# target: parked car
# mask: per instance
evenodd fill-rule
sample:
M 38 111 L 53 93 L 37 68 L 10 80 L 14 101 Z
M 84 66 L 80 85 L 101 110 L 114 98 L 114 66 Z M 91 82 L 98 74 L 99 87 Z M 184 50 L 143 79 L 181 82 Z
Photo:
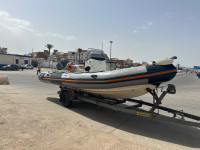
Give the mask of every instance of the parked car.
M 18 71 L 20 69 L 19 66 L 15 65 L 6 65 L 2 67 L 1 70 L 14 71 Z
M 0 70 L 4 69 L 3 68 L 3 66 L 7 66 L 4 64 L 0 64 Z
M 23 67 L 23 69 L 33 69 L 33 66 L 32 65 L 24 64 L 26 65 L 22 65 L 21 68 Z

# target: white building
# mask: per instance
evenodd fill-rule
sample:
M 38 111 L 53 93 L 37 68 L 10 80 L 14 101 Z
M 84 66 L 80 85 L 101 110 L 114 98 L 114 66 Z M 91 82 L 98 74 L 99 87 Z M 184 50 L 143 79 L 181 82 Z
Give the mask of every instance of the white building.
M 76 64 L 83 63 L 87 60 L 88 54 L 88 50 L 81 50 L 80 54 L 79 53 L 77 49 L 75 58 L 76 60 L 75 59 Z M 80 55 L 80 57 L 78 56 Z M 80 58 L 80 60 L 78 59 Z
M 0 54 L 0 65 L 8 65 L 12 64 L 20 66 L 23 65 L 27 64 L 31 64 L 32 60 L 32 57 L 30 56 L 21 55 L 13 54 Z
M 75 64 L 76 52 L 74 51 L 68 51 L 68 60 L 73 64 Z
M 78 50 L 76 51 L 69 51 L 68 54 L 68 60 L 73 64 L 79 64 L 79 62 L 83 64 L 87 59 L 88 51 L 86 50 L 81 50 L 80 55 L 80 56 L 79 58 L 79 54 Z M 80 58 L 80 60 L 78 59 Z

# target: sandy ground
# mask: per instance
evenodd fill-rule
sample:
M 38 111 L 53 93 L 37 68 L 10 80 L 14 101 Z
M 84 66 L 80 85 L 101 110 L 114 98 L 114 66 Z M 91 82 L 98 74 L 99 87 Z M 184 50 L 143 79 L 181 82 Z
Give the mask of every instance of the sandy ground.
M 61 150 L 86 149 L 92 150 L 113 149 L 124 149 L 122 150 L 131 149 L 137 150 L 156 149 L 200 149 L 200 129 L 186 126 L 152 120 L 119 112 L 114 112 L 108 109 L 103 108 L 99 108 L 94 105 L 83 102 L 77 102 L 74 107 L 69 109 L 62 106 L 57 96 L 58 86 L 42 83 L 37 79 L 36 70 L 26 70 L 22 71 L 0 71 L 0 75 L 8 75 L 10 85 L 0 85 L 0 150 L 9 150 L 15 149 L 19 150 L 36 149 L 52 149 Z M 171 82 L 177 85 L 177 94 L 173 95 L 167 95 L 163 102 L 163 105 L 176 109 L 186 111 L 194 114 L 200 116 L 200 80 L 193 74 L 182 74 L 177 76 L 175 80 Z M 150 102 L 153 100 L 149 94 L 139 98 Z

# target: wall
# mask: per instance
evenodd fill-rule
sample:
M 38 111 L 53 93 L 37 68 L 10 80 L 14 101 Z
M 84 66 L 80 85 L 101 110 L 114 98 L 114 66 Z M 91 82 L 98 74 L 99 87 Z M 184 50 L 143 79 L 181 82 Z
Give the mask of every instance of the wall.
M 41 65 L 41 67 L 45 68 L 49 68 L 49 62 L 42 62 Z M 54 63 L 50 63 L 50 66 L 54 68 L 55 69 L 58 62 L 52 62 Z
M 4 64 L 8 65 L 11 64 L 15 64 L 19 66 L 24 65 L 25 64 L 25 60 L 27 60 L 29 65 L 30 63 L 31 65 L 32 58 L 28 57 L 25 57 L 17 55 L 1 55 L 0 53 L 0 64 Z M 16 64 L 16 59 L 18 59 L 18 64 Z
M 14 62 L 14 57 L 9 55 L 0 55 L 0 64 L 13 64 Z

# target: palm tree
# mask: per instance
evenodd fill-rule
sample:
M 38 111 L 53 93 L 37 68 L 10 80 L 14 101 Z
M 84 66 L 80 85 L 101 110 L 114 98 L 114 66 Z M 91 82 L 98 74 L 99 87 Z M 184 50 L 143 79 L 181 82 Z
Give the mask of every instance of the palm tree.
M 80 63 L 80 54 L 82 51 L 82 49 L 80 48 L 78 48 L 79 58 L 79 65 Z
M 48 44 L 44 46 L 47 47 L 49 51 L 49 57 L 50 55 L 50 51 L 54 46 L 50 44 Z
M 50 51 L 54 46 L 50 44 L 46 44 L 45 47 L 47 47 L 49 51 L 49 58 L 51 53 L 50 52 Z M 49 68 L 50 66 L 50 57 L 49 59 Z

